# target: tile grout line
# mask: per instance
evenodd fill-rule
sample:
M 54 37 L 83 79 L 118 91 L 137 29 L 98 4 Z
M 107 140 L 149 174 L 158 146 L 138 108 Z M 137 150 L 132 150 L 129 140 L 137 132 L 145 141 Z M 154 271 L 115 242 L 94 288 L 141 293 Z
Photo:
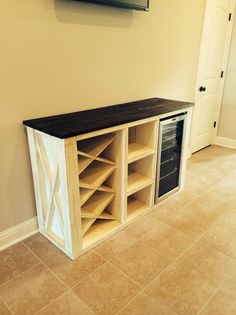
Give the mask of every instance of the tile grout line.
M 154 281 L 154 279 L 158 277 L 163 273 L 173 264 L 177 262 L 179 258 L 183 255 L 201 239 L 202 239 L 207 232 L 225 216 L 229 213 L 225 213 L 219 218 L 211 225 L 209 226 L 207 230 L 194 240 L 189 247 L 188 247 L 179 255 L 172 261 L 171 261 L 169 265 L 160 272 L 156 277 L 143 287 L 141 291 L 134 296 L 131 300 L 116 313 L 117 315 L 134 300 L 137 296 L 143 292 L 146 292 L 149 296 L 150 294 L 149 293 L 145 291 L 145 290 L 150 283 Z M 208 292 L 212 294 L 207 303 L 203 305 L 203 306 L 197 314 L 198 315 L 200 314 L 200 312 L 215 295 L 219 289 L 228 278 L 227 278 L 217 289 L 212 292 L 214 293 Z M 204 195 L 214 188 L 218 183 L 201 194 L 195 199 L 185 205 L 182 209 L 186 207 L 187 207 L 187 205 L 196 200 L 201 198 L 200 196 Z M 205 281 L 202 279 L 194 275 L 194 276 L 202 282 Z M 175 229 L 176 231 L 181 232 L 184 236 L 188 236 L 186 234 L 180 231 Z M 143 238 L 145 236 L 142 236 L 139 240 Z M 166 257 L 162 255 L 163 257 L 168 258 Z M 147 234 L 151 232 L 151 231 L 147 233 Z M 163 223 L 162 221 L 159 222 Z M 173 311 L 177 312 L 176 310 Z M 165 224 L 169 225 L 166 223 L 165 223 Z
M 203 192 L 199 195 L 192 199 L 183 206 L 179 206 L 178 205 L 179 209 L 175 211 L 172 215 L 168 216 L 168 218 L 171 218 L 174 214 L 180 210 L 184 209 L 185 208 L 191 204 L 191 203 L 195 202 L 201 198 L 201 196 L 205 195 L 206 194 L 215 188 L 216 188 L 216 187 L 222 179 L 226 178 L 229 174 L 225 175 L 222 178 L 212 185 L 207 190 Z M 184 188 L 183 190 L 178 192 L 177 194 L 181 194 L 180 193 L 185 191 Z M 171 196 L 170 197 L 168 200 L 171 200 L 172 197 L 177 196 L 175 195 Z M 160 204 L 163 204 L 164 206 L 165 201 L 164 199 Z M 158 208 L 158 204 L 157 203 L 156 208 Z M 154 209 L 152 210 L 155 210 L 155 206 Z
M 182 234 L 182 235 L 186 237 L 186 236 L 193 239 L 193 241 L 190 246 L 194 243 L 198 241 L 211 229 L 212 229 L 213 226 L 225 216 L 227 216 L 229 213 L 230 212 L 234 210 L 234 208 L 229 208 L 229 210 L 225 213 L 220 216 L 217 220 L 210 225 L 209 225 L 207 229 L 198 235 L 196 238 L 191 236 L 191 235 L 186 232 L 183 232 L 170 225 L 166 222 L 163 222 L 161 221 L 162 224 L 166 225 L 175 231 Z
M 139 241 L 144 238 L 147 234 L 149 234 L 151 230 L 164 223 L 162 223 L 162 222 L 155 218 L 153 218 L 157 221 L 155 225 L 150 230 L 146 232 L 141 236 L 136 239 L 135 240 L 135 241 L 131 243 L 128 247 L 120 252 L 116 253 L 113 255 L 108 259 L 101 254 L 94 248 L 90 249 L 94 252 L 99 256 L 104 259 L 108 262 L 109 262 L 113 259 L 118 255 L 122 253 L 128 249 L 129 248 L 133 246 Z M 143 216 L 143 218 L 150 216 L 149 215 L 152 217 L 151 212 L 152 212 L 152 210 Z M 136 221 L 131 224 L 131 225 L 127 227 L 128 228 L 132 227 L 133 223 L 134 224 L 138 222 Z M 124 229 L 120 231 L 125 231 L 126 228 L 125 227 Z M 106 240 L 109 241 L 109 239 Z M 104 243 L 106 241 L 105 239 Z
M 168 225 L 162 222 L 160 220 L 159 223 L 154 227 L 149 230 L 151 231 L 149 231 L 143 235 L 137 240 L 136 241 L 136 242 L 127 248 L 116 255 L 115 255 L 110 259 L 114 259 L 118 254 L 121 254 L 127 250 L 131 247 L 133 246 L 144 239 L 146 237 L 155 229 L 159 226 L 162 225 Z M 166 257 L 163 253 L 162 253 L 156 250 L 147 243 L 145 241 L 145 243 L 150 249 L 155 251 L 157 253 L 162 257 L 167 260 L 171 263 L 173 261 L 169 259 L 171 258 Z M 186 236 L 185 234 L 177 230 L 176 231 L 181 233 L 185 236 Z M 168 226 L 170 227 L 169 224 Z M 175 230 L 174 227 L 173 229 Z
M 234 257 L 232 257 L 218 249 L 211 245 L 209 245 L 210 247 L 222 255 L 234 261 L 236 261 L 236 258 Z M 236 209 L 233 209 L 235 210 L 231 210 L 234 211 L 236 210 Z
M 119 271 L 127 277 L 133 282 L 138 285 L 142 290 L 143 288 L 143 286 L 141 285 L 133 279 L 127 274 L 112 263 L 111 260 L 115 258 L 117 255 L 121 255 L 123 252 L 127 251 L 127 250 L 135 245 L 140 241 L 147 235 L 155 228 L 160 225 L 164 223 L 160 222 L 156 225 L 156 226 L 151 229 L 152 230 L 146 233 L 134 242 L 134 243 L 124 250 L 111 257 L 111 259 L 109 260 L 101 255 L 101 254 L 96 252 L 96 251 L 92 249 L 97 255 L 104 259 Z M 146 244 L 149 248 L 165 259 L 169 262 L 169 266 L 171 264 L 171 260 L 158 251 L 154 250 L 150 245 Z
M 192 247 L 208 232 L 208 230 L 212 228 L 223 216 L 220 218 L 214 223 L 200 236 L 202 237 L 197 238 L 191 245 L 178 256 L 165 268 L 151 281 L 146 285 L 144 287 L 142 291 L 144 291 L 149 295 L 151 295 L 146 291 L 147 286 L 151 283 L 158 277 L 166 271 L 171 265 L 176 263 L 180 257 L 181 257 Z M 211 297 L 212 298 L 216 292 L 214 290 L 214 293 L 210 292 L 208 293 L 212 294 Z M 195 277 L 198 279 L 202 281 L 202 282 L 205 280 L 203 280 L 198 277 Z M 175 312 L 177 312 L 176 309 Z M 127 304 L 128 305 L 130 302 Z M 225 215 L 227 215 L 226 213 Z
M 130 304 L 136 299 L 136 297 L 144 292 L 146 287 L 158 276 L 166 269 L 171 265 L 172 261 L 170 261 L 170 259 L 163 255 L 158 251 L 155 252 L 157 253 L 164 258 L 170 262 L 167 267 L 166 267 L 160 272 L 150 281 L 145 285 L 143 286 L 141 286 L 141 290 L 131 298 L 132 299 L 119 310 L 114 314 L 117 315 Z M 138 240 L 137 241 L 135 244 L 142 239 L 145 235 Z M 121 271 L 120 270 L 115 266 L 117 270 Z M 148 234 L 152 231 L 149 232 L 145 234 Z M 149 246 L 152 250 L 153 248 Z M 133 281 L 135 280 L 130 279 Z M 114 255 L 113 259 L 115 257 Z M 114 266 L 113 263 L 112 266 Z M 161 221 L 160 223 L 162 223 Z M 131 246 L 133 246 L 132 244 Z
M 22 272 L 16 276 L 12 279 L 9 280 L 1 284 L 0 287 L 1 288 L 6 285 L 17 279 L 23 275 L 30 271 L 41 264 L 41 263 L 37 258 L 38 262 L 38 263 L 34 265 L 25 271 Z
M 137 282 L 124 272 L 117 267 L 111 262 L 108 262 L 111 266 L 121 273 L 132 282 L 140 288 L 141 291 L 143 287 Z
M 191 203 L 196 201 L 200 199 L 201 197 L 202 196 L 208 193 L 212 190 L 218 185 L 221 180 L 228 176 L 229 175 L 226 175 L 224 176 L 219 180 L 217 182 L 213 184 L 209 184 L 210 188 L 209 188 L 205 191 L 204 191 L 201 193 L 195 198 L 193 198 L 190 202 L 186 202 L 188 203 L 182 208 L 185 208 Z
M 217 288 L 214 293 L 202 307 L 196 315 L 200 315 L 201 313 L 207 306 L 216 295 L 218 291 L 219 291 L 222 286 L 223 288 L 223 286 L 228 279 L 227 277 Z
M 201 240 L 208 231 L 223 218 L 223 217 L 228 215 L 228 213 L 225 213 L 220 217 L 211 225 L 208 228 L 208 229 L 193 241 L 190 246 L 179 255 L 165 268 L 152 280 L 146 285 L 143 288 L 140 292 L 136 295 L 123 307 L 116 313 L 117 315 L 134 300 L 137 296 L 143 292 L 147 292 L 145 290 L 150 283 L 157 277 L 161 275 L 166 270 L 167 270 L 170 265 L 176 263 L 181 256 L 183 255 L 193 246 L 200 240 Z M 206 302 L 200 310 L 197 315 L 201 314 L 200 313 L 209 302 L 215 295 L 228 278 L 223 281 L 223 282 L 217 289 L 213 291 L 214 293 L 208 292 L 212 294 L 208 301 Z M 218 185 L 218 181 L 217 183 L 213 185 L 214 186 L 210 188 L 195 199 L 194 199 L 188 203 L 182 208 L 181 209 L 181 206 L 179 210 L 184 208 L 191 203 L 199 199 L 204 195 L 210 191 L 214 189 L 214 187 Z M 194 276 L 202 282 L 205 281 L 199 277 L 195 275 Z M 186 234 L 174 228 L 173 229 L 181 233 L 185 236 L 187 236 Z M 161 221 L 159 221 L 163 224 L 167 224 L 168 226 L 168 223 L 164 223 Z M 227 176 L 229 175 L 225 175 L 222 179 Z M 234 207 L 232 207 L 231 210 L 232 211 Z M 148 292 L 146 294 L 150 295 Z M 151 232 L 151 231 L 147 233 L 147 234 Z M 162 256 L 166 258 L 168 257 Z
M 68 290 L 64 292 L 48 304 L 41 309 L 32 315 L 36 315 L 38 314 L 49 306 L 62 297 L 62 295 L 66 294 L 68 292 L 74 293 L 77 296 L 73 291 L 69 289 L 70 290 Z M 90 307 L 81 299 L 81 300 L 90 311 L 95 315 L 96 315 Z
M 185 253 L 188 249 L 202 238 L 217 222 L 229 213 L 226 213 L 221 216 L 213 223 L 208 227 L 206 231 L 205 231 L 194 239 L 192 236 L 185 232 L 183 232 L 170 225 L 166 222 L 159 221 L 159 224 L 151 229 L 151 230 L 141 237 L 140 237 L 138 241 L 142 240 L 143 239 L 147 236 L 152 233 L 152 232 L 157 226 L 161 225 L 165 225 L 177 232 L 181 234 L 182 234 L 183 237 L 187 237 L 191 239 L 192 239 L 192 241 L 190 245 L 181 253 L 176 257 L 173 259 L 175 260 L 180 256 Z M 159 254 L 164 258 L 170 261 L 170 258 L 166 257 L 165 255 L 161 253 L 157 250 L 158 254 Z M 232 209 L 228 210 L 230 211 L 234 210 Z M 117 255 L 115 255 L 111 258 L 113 258 Z M 171 260 L 171 264 L 173 261 L 174 260 Z M 130 247 L 133 246 L 132 244 Z M 152 248 L 151 245 L 150 248 Z M 122 250 L 121 254 L 123 252 Z M 136 242 L 135 243 L 136 245 Z
M 91 252 L 90 251 L 95 253 L 98 256 L 104 260 L 105 262 L 103 263 L 98 267 L 86 276 L 74 284 L 74 285 L 68 288 L 71 290 L 76 286 L 86 279 L 92 274 L 96 272 L 98 270 L 108 262 L 109 262 L 108 260 L 99 254 L 93 249 L 91 248 L 87 253 Z M 79 258 L 80 257 L 76 258 L 79 259 Z
M 136 281 L 132 279 L 126 274 L 121 270 L 118 268 L 108 260 L 106 258 L 106 262 L 111 264 L 116 270 L 120 272 L 127 277 L 140 288 L 140 291 L 131 298 L 131 300 L 124 305 L 123 305 L 121 309 L 116 312 L 115 314 L 117 314 L 124 308 L 132 301 L 141 293 L 142 293 L 144 289 L 143 288 L 143 287 L 139 285 Z M 103 258 L 99 253 L 98 255 Z M 132 244 L 130 247 L 133 246 Z M 113 258 L 115 257 L 114 255 Z
M 23 276 L 28 272 L 37 267 L 40 266 L 41 262 L 38 258 L 39 257 L 36 257 L 38 261 L 39 262 L 27 270 L 19 274 L 15 277 L 13 279 L 9 280 L 6 282 L 0 285 L 0 288 L 4 287 L 3 286 L 8 284 L 21 277 L 22 276 Z M 7 307 L 13 315 L 15 314 L 9 307 L 7 303 L 0 294 L 0 300 L 2 300 Z M 24 245 L 22 242 L 18 242 L 21 243 Z
M 36 315 L 45 309 L 50 305 L 56 301 L 57 299 L 61 298 L 61 296 L 70 291 L 68 290 L 65 291 L 59 295 L 49 303 L 39 310 L 37 311 L 33 314 L 31 315 Z
M 161 275 L 164 271 L 168 269 L 168 267 L 177 262 L 179 258 L 183 255 L 193 246 L 215 225 L 219 221 L 225 216 L 229 213 L 225 213 L 217 219 L 214 223 L 210 225 L 206 231 L 205 231 L 200 235 L 191 243 L 189 247 L 188 247 L 179 255 L 173 260 L 171 261 L 165 256 L 158 251 L 157 252 L 163 257 L 169 260 L 170 264 L 165 268 L 153 279 L 141 289 L 141 291 L 136 294 L 131 300 L 116 313 L 117 314 L 128 305 L 140 294 L 145 291 L 146 292 L 145 290 L 150 283 L 157 277 Z M 202 193 L 195 199 L 193 199 L 183 207 L 179 209 L 182 209 L 186 207 L 191 203 L 197 200 L 202 198 L 202 196 L 206 194 L 210 191 L 214 189 L 214 188 L 218 183 L 212 186 L 206 191 Z M 165 224 L 169 226 L 168 223 L 163 223 L 162 221 L 158 221 L 161 223 L 159 224 L 158 224 L 149 231 L 142 236 L 133 244 L 130 247 L 132 246 L 142 239 L 151 232 L 151 230 L 155 229 L 158 225 L 163 224 Z M 190 237 L 187 233 L 184 233 L 170 226 L 172 228 L 176 231 L 181 232 L 185 238 L 187 236 Z M 213 294 L 210 298 L 211 299 L 214 295 L 217 292 L 213 291 L 208 293 Z M 199 277 L 195 275 L 196 278 L 203 282 L 204 280 Z M 105 258 L 98 253 L 96 252 L 101 257 L 105 259 Z M 109 262 L 114 266 L 110 261 L 106 259 L 107 262 Z M 113 259 L 116 255 L 115 255 L 111 258 Z M 116 269 L 120 271 L 117 267 Z M 125 249 L 123 252 L 128 249 Z M 133 279 L 130 280 L 134 281 Z
M 56 277 L 57 280 L 59 280 L 59 282 L 65 286 L 66 290 L 64 291 L 49 303 L 35 313 L 34 314 L 36 315 L 37 314 L 44 309 L 49 305 L 56 301 L 59 298 L 65 293 L 69 291 L 70 289 L 55 273 L 40 259 L 26 244 L 22 243 L 25 247 L 27 249 L 37 258 L 38 258 L 39 262 L 55 277 Z
M 39 259 L 40 263 L 49 271 L 50 271 L 50 273 L 58 279 L 61 283 L 62 284 L 68 289 L 70 289 L 70 288 L 67 284 L 63 282 L 63 280 L 58 277 L 53 271 L 54 270 L 52 270 L 46 265 L 44 261 L 37 256 L 26 244 L 23 244 L 35 257 Z
M 109 264 L 113 266 L 116 270 L 120 272 L 124 275 L 141 289 L 135 296 L 136 297 L 141 291 L 142 293 L 142 288 L 137 282 L 132 279 L 122 271 L 120 270 L 116 267 L 108 260 L 96 252 L 92 249 L 90 250 L 96 253 L 94 254 L 98 254 L 97 255 L 105 260 L 105 263 L 104 263 L 95 270 L 91 272 L 91 273 L 81 280 L 71 287 L 70 291 L 74 292 L 73 289 L 80 284 L 80 283 L 88 278 L 96 272 L 102 267 L 106 264 Z M 91 309 L 88 305 L 83 299 L 82 301 L 88 306 L 90 310 Z M 124 306 L 128 305 L 130 301 L 128 303 L 124 305 Z M 96 313 L 92 312 L 96 315 Z M 119 309 L 118 312 L 120 311 Z
M 49 268 L 42 259 L 39 258 L 27 245 L 23 243 L 24 246 L 33 254 L 46 269 L 54 276 L 65 286 L 67 290 L 64 291 L 64 292 L 54 299 L 48 304 L 41 309 L 35 313 L 35 315 L 37 314 L 48 306 L 54 302 L 64 294 L 69 291 L 73 292 L 72 289 L 75 286 L 70 287 L 61 279 L 54 273 L 54 271 Z M 91 312 L 95 314 L 87 304 L 83 301 L 87 307 L 88 307 Z M 103 263 L 101 266 L 95 270 L 95 271 L 104 265 Z M 79 281 L 79 283 L 85 279 L 85 277 L 83 280 Z M 78 284 L 77 282 L 76 286 Z
M 105 259 L 107 263 L 109 263 L 114 267 L 120 272 L 121 272 L 133 282 L 137 284 L 140 288 L 141 290 L 131 298 L 132 299 L 114 314 L 118 314 L 134 300 L 139 294 L 143 293 L 147 285 L 148 285 L 158 276 L 162 273 L 162 271 L 155 276 L 149 283 L 144 286 L 140 286 L 136 281 L 132 279 L 125 273 L 113 264 L 112 263 L 112 262 L 104 257 L 99 253 L 97 253 L 95 250 L 92 250 L 102 258 Z M 126 249 L 120 253 L 119 254 L 123 253 L 125 251 L 129 248 L 133 246 L 141 240 L 148 234 L 152 231 L 151 230 L 164 223 L 160 221 L 159 222 L 159 223 L 148 232 L 144 235 L 139 238 L 135 243 L 131 245 Z M 171 265 L 172 261 L 168 258 L 158 251 L 156 251 L 158 254 L 170 262 L 169 264 L 163 271 L 169 267 Z M 115 258 L 117 254 L 113 256 L 112 257 L 111 259 Z M 152 248 L 151 246 L 150 248 Z
M 162 224 L 163 224 L 167 225 L 176 231 L 181 233 L 185 236 L 190 236 L 175 228 L 169 225 L 168 223 L 164 222 L 157 218 L 151 213 L 156 210 L 157 210 L 159 204 L 155 205 L 151 211 L 146 214 L 146 216 L 150 215 L 151 216 L 159 222 L 149 231 L 144 234 L 146 235 L 143 235 L 131 245 L 128 248 L 132 246 L 138 241 L 145 237 L 148 234 L 155 228 L 159 225 Z M 192 203 L 198 200 L 199 199 L 201 199 L 202 195 L 204 195 L 208 193 L 210 191 L 214 189 L 222 179 L 228 176 L 228 174 L 224 176 L 215 184 L 214 184 L 209 188 L 205 191 L 203 192 L 195 198 L 191 199 L 192 200 L 188 202 L 183 206 L 177 206 L 180 208 L 174 212 L 173 215 L 177 212 L 185 208 Z M 109 260 L 108 260 L 97 252 L 94 248 L 95 253 L 97 254 L 104 259 L 105 259 L 109 262 L 111 261 Z M 162 204 L 164 205 L 166 200 L 162 200 L 164 201 L 160 202 L 160 206 Z M 158 252 L 161 255 L 165 258 L 169 260 L 170 259 Z M 116 255 L 115 253 L 115 255 L 110 258 L 113 259 Z M 169 200 L 171 200 L 171 197 L 175 197 L 171 195 Z M 171 214 L 168 218 L 172 217 L 172 215 Z M 178 192 L 180 193 L 184 191 L 185 190 Z M 134 221 L 133 225 L 135 223 Z M 214 221 L 213 225 L 215 223 Z M 126 250 L 125 248 L 124 252 Z
M 6 307 L 12 315 L 14 315 L 14 313 L 10 308 L 8 305 L 0 295 L 0 302 L 1 302 L 5 305 L 3 306 L 7 306 Z
M 192 244 L 171 262 L 169 266 L 168 266 L 164 269 L 147 285 L 143 288 L 143 291 L 145 291 L 146 287 L 157 277 L 161 274 L 172 264 L 177 262 L 179 258 L 183 255 L 200 240 L 222 219 L 228 215 L 231 211 L 235 210 L 235 206 L 233 206 L 229 205 L 229 211 L 221 216 L 212 224 L 208 227 L 208 229 L 195 239 Z M 224 176 L 223 175 L 221 179 L 217 181 L 217 183 L 212 186 L 206 191 L 202 193 L 195 199 L 195 198 L 190 202 L 188 203 L 183 207 L 181 209 L 185 208 L 190 204 L 195 201 L 202 198 L 202 196 L 203 196 L 211 191 L 212 191 L 218 186 L 220 181 L 229 176 L 229 174 L 228 174 Z M 224 280 L 222 284 L 217 287 L 213 294 L 200 310 L 197 314 L 198 315 L 214 296 L 215 296 L 219 289 L 220 289 L 230 276 Z M 171 227 L 175 230 L 182 233 L 186 236 L 188 236 L 186 234 L 181 231 L 180 231 L 169 225 Z M 219 252 L 221 251 L 215 250 L 227 257 L 231 258 L 223 253 Z M 195 276 L 201 281 L 205 281 L 199 277 Z M 164 222 L 164 224 L 169 224 L 165 222 Z M 163 223 L 162 220 L 161 223 Z
M 136 299 L 136 297 L 144 292 L 144 291 L 143 287 L 141 291 L 140 291 L 132 297 L 132 298 L 128 303 L 123 306 L 122 307 L 121 309 L 117 311 L 114 315 L 117 315 L 130 304 Z
M 228 212 L 223 214 L 214 222 L 210 225 L 209 226 L 206 230 L 197 236 L 196 238 L 191 236 L 191 235 L 185 232 L 183 232 L 170 225 L 166 222 L 164 222 L 160 221 L 160 224 L 165 225 L 177 232 L 182 234 L 184 238 L 185 237 L 188 237 L 193 239 L 193 241 L 180 255 L 175 258 L 176 259 L 184 253 L 193 245 L 201 239 L 205 234 L 211 230 L 214 225 L 220 221 L 223 217 L 228 215 L 230 211 L 232 211 L 236 210 L 236 208 L 230 208 Z M 159 252 L 157 253 L 160 253 L 164 258 L 169 259 L 169 258 Z M 151 233 L 153 229 L 147 233 L 147 235 Z M 223 254 L 225 253 L 219 252 L 221 253 L 228 257 L 230 256 Z M 144 237 L 143 235 L 142 238 Z
M 132 279 L 120 269 L 113 265 L 113 263 L 102 256 L 93 249 L 92 251 L 96 253 L 99 256 L 105 261 L 102 265 L 92 272 L 87 276 L 72 287 L 67 286 L 44 262 L 44 261 L 39 258 L 27 245 L 22 242 L 19 242 L 36 257 L 38 262 L 36 265 L 21 273 L 14 278 L 4 283 L 0 286 L 1 287 L 7 284 L 23 275 L 34 268 L 35 268 L 41 264 L 53 275 L 68 289 L 57 297 L 47 305 L 40 310 L 34 314 L 38 314 L 41 310 L 45 308 L 59 298 L 64 294 L 69 291 L 73 292 L 72 289 L 82 281 L 89 277 L 90 275 L 94 273 L 106 263 L 109 263 L 119 271 L 121 272 L 133 282 L 137 283 Z M 135 299 L 138 295 L 142 293 L 149 284 L 157 277 L 161 274 L 173 263 L 174 263 L 183 255 L 202 238 L 223 218 L 228 215 L 229 212 L 223 215 L 218 219 L 211 225 L 209 226 L 207 230 L 194 240 L 192 244 L 172 261 L 171 261 L 169 265 L 160 272 L 157 276 L 141 289 L 141 291 L 136 294 L 129 302 L 118 311 L 118 313 Z M 227 175 L 223 176 L 219 181 L 211 187 L 197 196 L 197 198 L 193 198 L 189 203 L 186 203 L 184 207 L 180 207 L 179 210 L 185 208 L 191 203 L 201 198 L 205 194 L 212 190 L 219 185 L 220 181 L 229 176 L 228 172 Z M 205 303 L 198 313 L 199 314 L 208 304 L 229 277 L 228 276 L 216 290 L 212 297 L 210 297 L 209 301 Z M 135 241 L 134 244 L 130 245 L 128 248 L 132 246 L 144 238 L 152 230 L 150 230 Z M 13 315 L 13 313 L 0 295 L 0 299 L 4 304 Z M 157 253 L 169 260 L 170 259 L 166 257 L 159 252 Z M 175 230 L 184 234 L 184 236 L 188 236 L 186 234 L 176 229 Z M 158 221 L 162 224 L 169 224 L 164 222 Z M 224 160 L 224 157 L 220 157 L 219 159 Z M 235 205 L 231 210 L 235 209 Z M 86 303 L 84 304 L 90 309 Z M 115 254 L 112 259 L 116 257 Z M 160 224 L 157 224 L 154 228 Z M 202 278 L 201 281 L 205 281 Z M 141 285 L 137 284 L 139 287 Z M 207 169 L 207 166 L 204 167 Z M 123 252 L 126 250 L 122 251 Z
M 141 290 L 142 288 L 143 287 L 139 285 L 141 284 L 139 284 L 128 275 L 118 268 L 113 264 L 112 263 L 112 262 L 108 260 L 96 252 L 94 251 L 98 256 L 104 259 L 105 259 L 106 263 L 107 263 L 114 267 L 117 271 L 121 272 L 125 277 L 129 278 L 129 280 L 130 280 L 135 284 L 140 287 Z M 87 277 L 80 281 L 81 282 L 85 279 L 89 277 L 92 273 L 96 272 L 99 268 L 103 266 L 104 265 L 103 263 L 100 267 L 88 275 Z M 131 246 L 133 246 L 132 244 Z M 93 252 L 93 249 L 92 250 Z
M 74 291 L 72 290 L 77 286 L 83 281 L 89 277 L 89 276 L 93 274 L 104 266 L 107 262 L 106 260 L 103 264 L 102 264 L 97 268 L 90 273 L 85 277 L 77 282 L 72 286 L 70 288 L 70 290 Z
M 179 211 L 184 209 L 192 203 L 197 201 L 198 200 L 199 200 L 206 194 L 212 191 L 218 186 L 220 181 L 226 177 L 228 176 L 228 174 L 224 176 L 215 184 L 214 184 L 209 188 L 205 191 L 200 194 L 195 198 L 194 198 L 190 201 L 186 203 L 183 207 L 179 207 L 179 209 L 173 213 L 173 215 L 168 216 L 167 220 L 168 219 L 171 218 L 175 213 Z M 166 222 L 161 220 L 157 218 L 160 222 L 166 224 L 175 230 L 180 232 L 184 234 L 186 233 L 181 232 L 183 231 L 178 230 L 174 227 L 173 227 Z M 235 206 L 228 205 L 228 206 L 230 209 L 231 210 L 236 208 Z M 223 217 L 226 214 L 223 214 L 219 219 Z M 170 198 L 169 200 L 171 200 L 171 196 Z M 163 204 L 165 201 L 164 199 Z M 173 198 L 174 196 L 174 195 L 172 196 Z M 210 225 L 209 229 L 211 227 Z M 218 219 L 217 220 L 218 222 Z

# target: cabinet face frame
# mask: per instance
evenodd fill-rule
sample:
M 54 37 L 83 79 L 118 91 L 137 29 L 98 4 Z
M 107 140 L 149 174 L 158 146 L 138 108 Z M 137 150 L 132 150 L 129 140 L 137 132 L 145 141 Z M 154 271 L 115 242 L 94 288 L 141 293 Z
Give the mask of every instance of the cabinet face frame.
M 33 129 L 27 126 L 28 138 L 32 168 L 37 212 L 40 232 L 71 258 L 75 259 L 98 243 L 122 229 L 128 224 L 136 220 L 150 211 L 154 206 L 157 152 L 158 148 L 158 140 L 159 122 L 160 118 L 171 116 L 179 113 L 188 112 L 187 125 L 187 130 L 185 142 L 188 142 L 188 130 L 190 126 L 191 109 L 182 110 L 133 122 L 80 135 L 63 140 Z M 83 247 L 81 227 L 80 199 L 79 188 L 79 170 L 78 161 L 77 142 L 86 139 L 106 134 L 107 133 L 117 133 L 119 140 L 117 141 L 116 154 L 118 153 L 116 178 L 115 180 L 118 194 L 116 202 L 119 209 L 119 218 L 120 224 L 116 226 L 109 231 L 104 231 L 104 237 L 99 237 L 92 242 L 88 242 L 87 246 Z M 146 210 L 128 220 L 127 215 L 127 178 L 129 161 L 128 160 L 128 134 L 129 128 L 137 127 L 148 123 L 153 124 L 153 131 L 154 151 L 152 154 L 139 158 L 144 159 L 152 157 L 152 163 L 151 167 L 152 181 L 151 185 L 140 189 L 136 193 L 142 200 L 143 196 L 142 190 L 150 191 L 150 195 L 148 198 L 148 206 Z M 64 239 L 62 243 L 56 236 L 51 234 L 45 226 L 44 212 L 43 203 L 45 203 L 45 198 L 42 188 L 45 184 L 40 175 L 42 168 L 39 164 L 38 152 L 39 148 L 37 137 L 39 137 L 48 143 L 48 150 L 46 150 L 50 163 L 54 165 L 53 169 L 57 171 L 59 175 L 51 176 L 51 183 L 50 198 L 53 199 L 55 188 L 53 184 L 57 181 L 59 182 L 59 198 L 62 205 L 61 210 L 63 221 L 63 227 Z M 185 145 L 183 159 L 186 160 L 188 150 L 187 149 L 188 145 Z M 184 178 L 185 166 L 181 172 L 181 178 Z M 44 176 L 48 176 L 44 166 L 43 169 Z M 183 179 L 180 186 L 183 187 Z M 54 148 L 54 154 L 52 149 L 50 147 Z

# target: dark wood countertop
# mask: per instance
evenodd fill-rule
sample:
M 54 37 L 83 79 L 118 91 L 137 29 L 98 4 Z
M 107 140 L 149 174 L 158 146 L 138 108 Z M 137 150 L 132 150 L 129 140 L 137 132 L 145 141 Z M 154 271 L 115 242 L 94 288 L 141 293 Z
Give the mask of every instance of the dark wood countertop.
M 151 117 L 173 112 L 174 111 L 184 109 L 193 106 L 193 103 L 178 101 L 156 98 L 149 99 L 143 100 L 122 104 L 87 110 L 64 114 L 23 121 L 23 124 L 27 126 L 53 136 L 63 139 L 94 131 L 127 123 Z

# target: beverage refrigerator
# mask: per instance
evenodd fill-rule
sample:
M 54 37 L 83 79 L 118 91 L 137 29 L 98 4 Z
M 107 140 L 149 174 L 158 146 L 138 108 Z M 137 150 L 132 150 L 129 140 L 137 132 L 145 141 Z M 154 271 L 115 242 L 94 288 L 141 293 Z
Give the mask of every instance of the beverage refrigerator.
M 159 147 L 157 159 L 158 159 L 157 164 L 156 186 L 155 199 L 155 203 L 161 200 L 180 189 L 181 176 L 182 158 L 184 140 L 186 128 L 186 121 L 187 115 L 185 113 L 169 118 L 160 120 L 159 139 Z

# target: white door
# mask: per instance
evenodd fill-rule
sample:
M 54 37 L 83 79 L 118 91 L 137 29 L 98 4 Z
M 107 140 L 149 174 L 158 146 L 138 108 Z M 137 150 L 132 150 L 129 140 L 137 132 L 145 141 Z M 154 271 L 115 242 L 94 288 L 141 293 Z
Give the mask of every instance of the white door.
M 232 23 L 235 4 L 235 0 L 206 0 L 205 16 L 203 24 L 202 38 L 201 42 L 195 96 L 195 105 L 193 115 L 193 120 L 191 136 L 191 151 L 192 153 L 201 149 L 213 143 L 215 139 L 216 135 L 220 112 L 222 97 L 225 71 L 227 63 L 232 31 Z

